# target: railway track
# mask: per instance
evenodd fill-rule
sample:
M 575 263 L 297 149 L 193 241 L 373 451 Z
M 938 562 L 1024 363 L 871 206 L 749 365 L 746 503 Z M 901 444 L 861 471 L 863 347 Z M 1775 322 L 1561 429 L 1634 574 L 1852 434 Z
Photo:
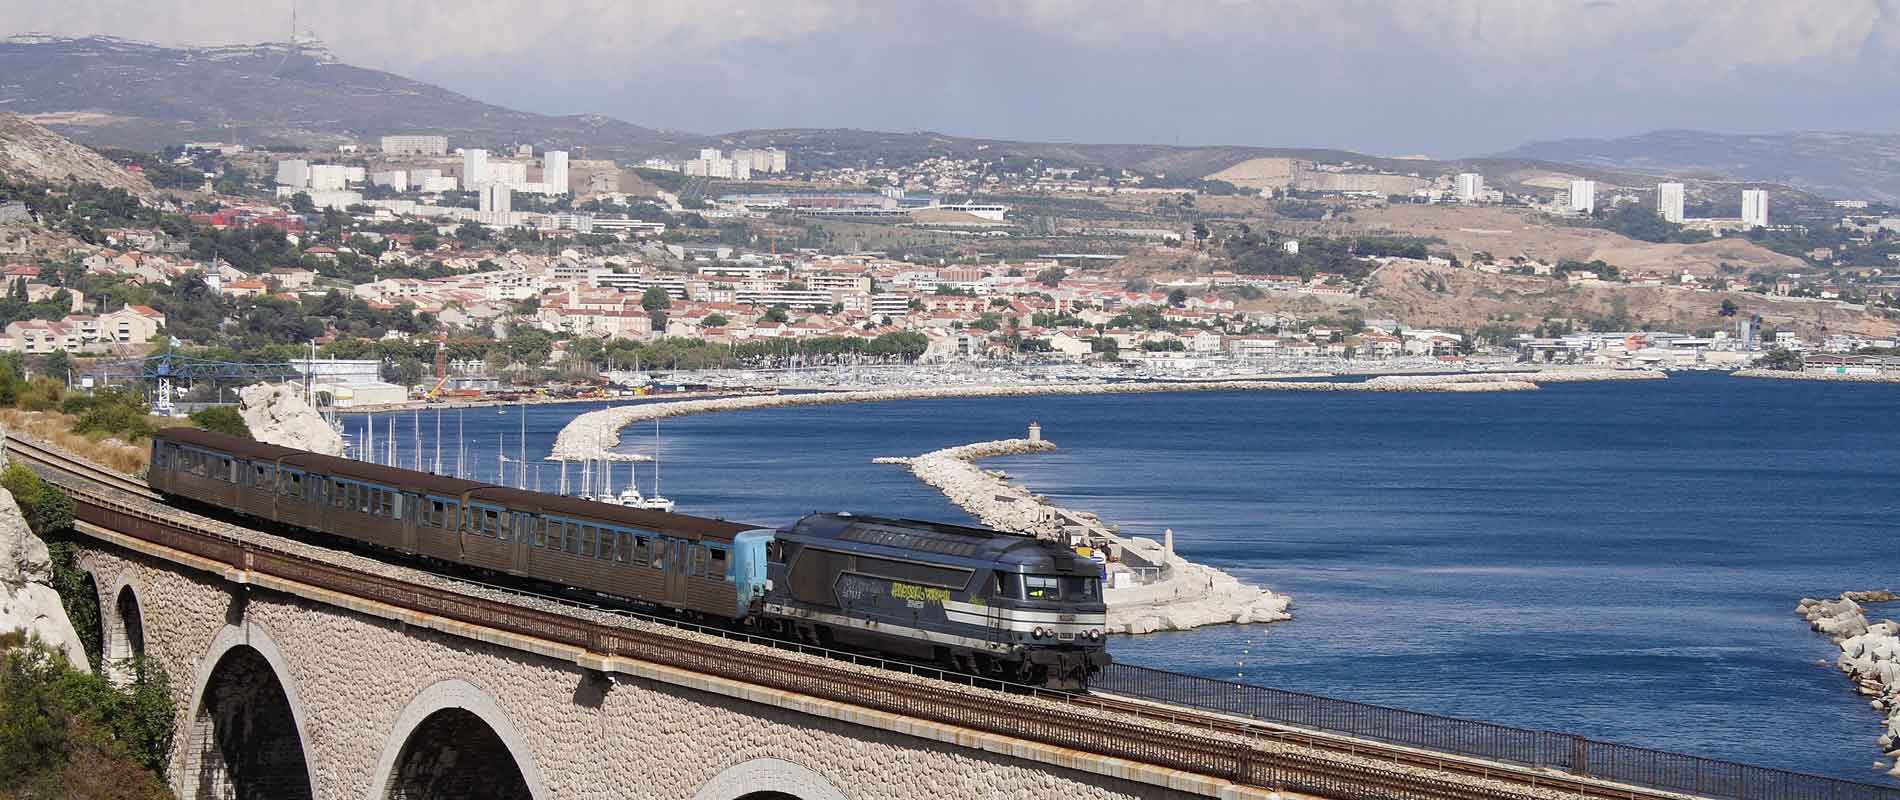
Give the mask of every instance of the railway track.
M 1250 786 L 1345 800 L 1508 800 L 1558 797 L 1607 800 L 1674 800 L 1701 796 L 1615 784 L 1587 776 L 1466 757 L 1130 697 L 1102 694 L 1073 694 L 981 683 L 981 679 L 799 645 L 642 614 L 593 608 L 627 621 L 611 625 L 397 578 L 245 541 L 169 507 L 143 482 L 31 440 L 6 437 L 4 453 L 57 475 L 74 499 L 78 520 L 219 563 L 444 618 L 579 647 L 605 656 L 635 659 L 844 703 L 1090 753 L 1191 772 Z M 1743 792 L 1720 797 L 1777 798 L 1794 794 Z M 658 631 L 634 622 L 659 623 L 700 636 Z M 1887 797 L 1854 793 L 1812 796 L 1835 798 Z M 547 596 L 488 587 L 542 600 Z M 1840 783 L 1876 791 L 1884 787 Z M 896 669 L 863 670 L 866 665 Z

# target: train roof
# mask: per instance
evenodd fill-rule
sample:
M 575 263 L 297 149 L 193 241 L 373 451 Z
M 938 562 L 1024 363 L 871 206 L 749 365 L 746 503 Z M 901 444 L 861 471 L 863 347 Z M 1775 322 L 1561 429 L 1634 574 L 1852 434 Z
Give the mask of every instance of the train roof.
M 1073 553 L 1059 545 L 1024 534 L 919 520 L 840 513 L 815 513 L 802 518 L 788 530 L 791 534 L 983 561 L 999 561 L 1035 565 L 1073 557 Z
M 216 450 L 247 459 L 264 459 L 323 474 L 408 489 L 444 497 L 456 497 L 475 491 L 474 498 L 515 508 L 528 508 L 695 539 L 706 538 L 729 540 L 737 533 L 762 527 L 723 520 L 626 507 L 382 465 L 273 445 L 195 428 L 174 427 L 155 432 L 154 438 Z

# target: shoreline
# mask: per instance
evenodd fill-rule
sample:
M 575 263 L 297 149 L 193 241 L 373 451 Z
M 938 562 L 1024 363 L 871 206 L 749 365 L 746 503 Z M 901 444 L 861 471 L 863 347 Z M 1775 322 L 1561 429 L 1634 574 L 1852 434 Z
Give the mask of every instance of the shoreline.
M 1173 552 L 1171 529 L 1166 544 L 1144 537 L 1125 537 L 1091 513 L 1062 508 L 1010 481 L 1001 473 L 976 466 L 974 459 L 1052 451 L 1057 446 L 1039 438 L 981 442 L 943 449 L 912 457 L 882 457 L 872 463 L 901 465 L 989 527 L 1106 551 L 1103 599 L 1108 608 L 1107 627 L 1110 634 L 1134 635 L 1222 624 L 1269 623 L 1288 620 L 1291 599 L 1265 588 L 1249 586 L 1223 571 L 1186 560 Z
M 1730 377 L 1745 378 L 1818 381 L 1823 382 L 1870 383 L 1900 383 L 1900 375 L 1865 375 L 1814 373 L 1803 371 L 1781 370 L 1751 368 L 1732 372 Z
M 1826 635 L 1841 651 L 1833 665 L 1853 683 L 1858 694 L 1872 698 L 1868 703 L 1883 719 L 1878 744 L 1883 754 L 1894 762 L 1887 771 L 1888 776 L 1900 777 L 1900 624 L 1891 620 L 1869 623 L 1862 603 L 1888 603 L 1900 599 L 1894 591 L 1847 591 L 1834 600 L 1803 598 L 1797 603 L 1796 612 L 1816 631 Z M 1885 762 L 1877 762 L 1882 769 L 1888 766 Z
M 1464 392 L 1537 391 L 1540 386 L 1530 381 L 1508 379 L 1474 382 L 1443 381 L 1410 383 L 1260 381 L 1152 383 L 1091 383 L 1007 386 L 967 386 L 839 391 L 824 393 L 764 395 L 622 405 L 581 414 L 564 426 L 557 436 L 549 458 L 575 460 L 599 457 L 599 453 L 619 445 L 619 431 L 632 423 L 694 414 L 784 407 L 902 400 L 1126 394 L 1225 391 L 1381 392 Z

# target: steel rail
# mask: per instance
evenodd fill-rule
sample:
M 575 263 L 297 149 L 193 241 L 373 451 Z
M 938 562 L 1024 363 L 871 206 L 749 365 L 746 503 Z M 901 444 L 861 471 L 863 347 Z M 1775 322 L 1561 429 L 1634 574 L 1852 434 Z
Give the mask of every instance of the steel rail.
M 54 448 L 8 436 L 6 453 L 80 480 L 62 483 L 74 497 L 78 520 L 235 569 L 262 574 L 442 618 L 579 648 L 602 657 L 631 659 L 954 726 L 1261 787 L 1350 800 L 1484 800 L 1539 797 L 1551 789 L 1571 797 L 1634 800 L 1678 800 L 1686 795 L 1608 784 L 1584 777 L 1462 757 L 1237 718 L 1191 708 L 1007 685 L 906 665 L 887 675 L 850 669 L 834 661 L 789 657 L 788 652 L 822 655 L 860 665 L 892 666 L 894 662 L 759 639 L 748 635 L 620 611 L 607 612 L 632 620 L 656 621 L 708 636 L 696 637 L 589 621 L 399 579 L 251 543 L 196 524 L 193 516 L 172 511 L 143 483 Z M 778 646 L 773 651 L 734 646 L 729 641 Z

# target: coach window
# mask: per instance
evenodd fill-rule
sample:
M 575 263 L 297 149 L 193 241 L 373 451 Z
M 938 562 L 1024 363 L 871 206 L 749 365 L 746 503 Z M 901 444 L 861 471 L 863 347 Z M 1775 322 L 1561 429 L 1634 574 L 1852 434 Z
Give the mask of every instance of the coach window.
M 571 537 L 567 543 L 567 552 L 573 555 L 580 555 L 584 552 L 592 552 L 597 533 L 595 526 L 585 525 L 580 528 L 580 535 Z
M 506 543 L 513 541 L 513 534 L 515 519 L 515 514 L 511 512 L 498 514 L 498 537 L 499 541 Z
M 689 557 L 688 576 L 704 576 L 707 556 L 706 547 L 695 545 L 690 550 Z
M 640 565 L 648 564 L 649 558 L 650 538 L 635 535 L 630 542 L 622 545 L 628 548 L 627 559 L 632 563 Z
M 599 560 L 621 562 L 619 542 L 624 533 L 603 528 L 600 533 L 600 538 L 597 544 L 597 552 L 596 556 Z
M 708 548 L 709 556 L 708 575 L 715 577 L 724 577 L 726 573 L 727 552 L 720 548 Z
M 496 536 L 499 530 L 499 514 L 495 509 L 482 508 L 481 513 L 481 523 L 480 530 L 482 534 L 491 537 Z

